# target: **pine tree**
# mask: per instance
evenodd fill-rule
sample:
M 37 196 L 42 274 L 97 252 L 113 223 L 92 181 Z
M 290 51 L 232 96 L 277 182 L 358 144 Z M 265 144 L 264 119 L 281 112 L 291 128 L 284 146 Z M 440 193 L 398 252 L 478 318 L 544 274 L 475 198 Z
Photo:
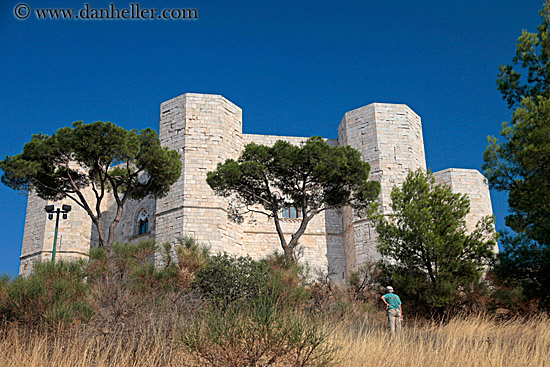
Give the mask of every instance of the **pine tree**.
M 418 170 L 410 173 L 401 188 L 397 187 L 392 190 L 391 214 L 379 217 L 377 224 L 379 244 L 378 248 L 384 259 L 383 267 L 397 289 L 408 299 L 430 312 L 442 312 L 456 301 L 460 293 L 467 293 L 480 280 L 484 267 L 492 257 L 492 250 L 497 243 L 492 218 L 485 218 L 478 223 L 475 231 L 469 234 L 466 229 L 465 218 L 470 209 L 469 200 L 466 195 L 453 193 L 448 186 L 435 183 L 434 175 Z

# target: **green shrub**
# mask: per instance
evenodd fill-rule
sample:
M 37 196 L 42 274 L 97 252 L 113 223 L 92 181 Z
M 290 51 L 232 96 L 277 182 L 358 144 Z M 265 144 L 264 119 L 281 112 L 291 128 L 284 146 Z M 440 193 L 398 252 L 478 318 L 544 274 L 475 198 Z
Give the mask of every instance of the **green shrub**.
M 172 261 L 173 252 L 171 243 L 165 243 L 160 247 L 163 266 L 155 266 L 155 256 L 159 249 L 153 240 L 144 240 L 137 243 L 128 243 L 116 242 L 113 246 L 112 254 L 110 258 L 103 248 L 93 249 L 90 253 L 91 262 L 89 268 L 91 279 L 103 279 L 115 277 L 121 281 L 124 286 L 139 292 L 154 294 L 165 291 L 178 289 L 183 290 L 189 290 L 195 272 L 206 264 L 208 259 L 208 248 L 198 243 L 191 237 L 185 237 L 180 240 L 180 246 L 176 247 L 175 252 L 178 261 Z
M 196 242 L 194 238 L 186 235 L 185 237 L 178 239 L 180 245 L 176 249 L 179 267 L 186 270 L 191 273 L 194 273 L 204 267 L 208 261 L 209 255 L 209 247 L 205 245 Z
M 263 261 L 268 267 L 268 291 L 272 296 L 276 297 L 286 304 L 291 305 L 298 305 L 311 298 L 311 293 L 307 288 L 304 280 L 308 278 L 308 267 L 289 260 L 282 254 L 273 253 L 265 258 Z
M 183 290 L 188 290 L 191 288 L 196 272 L 205 266 L 208 261 L 209 255 L 209 248 L 205 245 L 198 243 L 193 237 L 185 236 L 182 238 L 178 238 L 179 246 L 177 246 L 173 252 L 172 245 L 168 243 L 163 244 L 163 262 L 166 269 L 172 268 L 175 271 L 177 287 Z M 174 251 L 177 259 L 176 263 L 172 261 Z
M 181 332 L 181 340 L 183 347 L 194 356 L 199 364 L 213 366 L 266 366 L 270 365 L 307 366 L 332 366 L 335 355 L 335 348 L 328 343 L 329 333 L 315 320 L 290 308 L 282 306 L 276 297 L 268 296 L 260 296 L 246 302 L 236 302 L 231 304 L 224 310 L 212 306 L 206 310 Z
M 136 243 L 128 243 L 116 242 L 114 243 L 111 257 L 111 261 L 115 270 L 121 278 L 124 278 L 131 275 L 137 267 L 154 263 L 155 254 L 158 248 L 153 240 L 143 240 Z
M 8 283 L 5 290 L 5 297 L 0 306 L 0 311 L 8 321 L 14 321 L 31 326 L 43 326 L 51 328 L 63 327 L 76 322 L 85 322 L 89 320 L 93 312 L 87 300 L 87 296 L 89 292 L 89 286 L 85 281 L 86 271 L 84 262 L 64 262 L 60 261 L 55 264 L 48 262 L 36 263 L 32 274 L 27 277 L 19 277 Z
M 8 275 L 2 274 L 4 275 L 0 275 L 0 305 L 5 297 L 7 285 L 9 284 L 10 278 Z
M 138 265 L 133 268 L 131 274 L 131 284 L 133 289 L 139 292 L 144 292 L 155 293 L 173 290 L 179 287 L 178 281 L 179 271 L 177 267 L 173 264 L 163 268 L 156 267 L 152 262 L 148 264 Z
M 111 257 L 108 256 L 104 249 L 100 248 L 95 249 L 90 252 L 90 256 L 91 260 L 89 268 L 90 273 L 93 279 L 103 279 L 115 277 L 121 281 L 121 285 L 141 293 L 145 293 L 154 294 L 179 287 L 178 282 L 179 272 L 176 264 L 170 262 L 166 263 L 164 267 L 155 267 L 155 255 L 158 250 L 158 247 L 153 240 L 143 240 L 136 243 L 129 243 L 117 242 L 113 245 L 113 249 Z M 162 247 L 168 255 L 170 252 L 170 244 Z
M 2 310 L 2 306 L 4 303 L 6 299 L 7 293 L 7 287 L 11 278 L 7 275 L 0 275 L 0 311 Z M 3 321 L 4 317 L 3 313 L 1 314 L 0 315 L 0 322 Z
M 252 299 L 267 291 L 268 279 L 268 268 L 264 262 L 255 261 L 248 257 L 232 257 L 225 253 L 210 257 L 208 262 L 195 274 L 195 278 L 193 283 L 193 287 L 199 290 L 202 296 L 224 310 L 231 302 L 241 299 Z

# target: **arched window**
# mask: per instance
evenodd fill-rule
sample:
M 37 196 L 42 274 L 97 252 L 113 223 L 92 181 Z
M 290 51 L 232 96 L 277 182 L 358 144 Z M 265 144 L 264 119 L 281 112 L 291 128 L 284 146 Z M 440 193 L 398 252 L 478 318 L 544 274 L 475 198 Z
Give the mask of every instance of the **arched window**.
M 148 213 L 146 209 L 142 209 L 139 213 L 136 220 L 136 235 L 140 235 L 144 234 L 149 233 L 149 226 Z

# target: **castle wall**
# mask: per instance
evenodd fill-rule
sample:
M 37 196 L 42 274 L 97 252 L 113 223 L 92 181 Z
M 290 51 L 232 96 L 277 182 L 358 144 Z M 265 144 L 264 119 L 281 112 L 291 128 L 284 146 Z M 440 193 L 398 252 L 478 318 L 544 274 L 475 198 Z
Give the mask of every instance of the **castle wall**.
M 378 202 L 382 213 L 387 215 L 391 210 L 391 192 L 394 187 L 399 186 L 404 182 L 409 172 L 418 169 L 426 170 L 426 166 L 421 121 L 420 117 L 406 105 L 373 103 L 369 105 L 347 112 L 341 122 L 338 129 L 338 141 L 340 145 L 348 145 L 360 151 L 363 160 L 370 164 L 371 170 L 369 178 L 380 182 L 381 192 Z M 348 271 L 355 269 L 362 263 L 379 259 L 375 229 L 372 223 L 360 217 L 350 208 L 345 208 L 343 221 L 345 230 L 344 238 Z
M 48 201 L 40 198 L 31 192 L 28 199 L 27 211 L 20 263 L 20 275 L 30 274 L 35 261 L 50 261 L 52 255 L 55 230 L 56 214 L 53 214 L 53 219 L 49 220 L 44 208 L 46 205 L 53 204 L 56 209 L 64 204 L 71 205 L 72 209 L 64 220 L 60 213 L 56 251 L 56 260 L 74 260 L 88 257 L 92 237 L 91 233 L 96 231 L 89 216 L 84 209 L 68 198 L 58 201 Z M 91 189 L 84 189 L 83 193 L 87 201 L 96 205 Z M 106 204 L 101 207 L 107 208 Z
M 117 241 L 130 242 L 137 242 L 146 239 L 155 239 L 155 221 L 156 199 L 152 197 L 146 197 L 145 199 L 137 201 L 138 200 L 127 200 L 124 206 L 123 214 L 119 223 L 115 229 L 115 238 Z M 143 234 L 138 234 L 138 215 L 143 209 L 148 213 L 149 231 Z M 108 219 L 112 220 L 111 215 Z
M 470 211 L 466 218 L 466 227 L 469 233 L 474 231 L 479 220 L 484 217 L 493 215 L 490 193 L 488 185 L 488 180 L 478 171 L 474 169 L 462 169 L 451 168 L 436 172 L 434 174 L 437 183 L 449 185 L 453 193 L 466 194 L 470 201 Z M 498 246 L 495 246 L 495 253 L 498 253 Z
M 44 246 L 44 242 L 45 228 L 47 219 L 47 215 L 43 208 L 47 205 L 47 201 L 39 198 L 36 194 L 32 193 L 28 196 L 22 249 L 20 259 L 20 267 L 19 274 L 24 275 L 28 274 L 33 267 L 33 263 L 37 260 L 42 259 L 42 253 Z
M 179 151 L 182 163 L 182 175 L 164 198 L 156 199 L 149 197 L 139 201 L 130 200 L 126 203 L 121 220 L 115 231 L 115 240 L 135 242 L 145 238 L 154 238 L 159 245 L 165 242 L 177 243 L 177 238 L 187 235 L 193 236 L 197 241 L 209 245 L 212 251 L 261 258 L 275 251 L 282 251 L 273 221 L 262 214 L 250 214 L 241 225 L 228 220 L 228 199 L 216 196 L 205 181 L 207 172 L 215 170 L 217 165 L 230 158 L 237 159 L 245 145 L 252 142 L 271 146 L 279 139 L 298 145 L 308 138 L 270 135 L 242 134 L 242 110 L 222 96 L 187 93 L 162 103 L 160 109 L 159 135 L 162 146 Z M 360 151 L 362 158 L 371 165 L 370 178 L 381 183 L 380 208 L 383 214 L 390 214 L 391 189 L 402 184 L 411 170 L 426 170 L 426 166 L 420 117 L 405 105 L 374 103 L 346 113 L 338 128 L 338 140 L 326 139 L 331 146 L 348 145 Z M 375 229 L 372 223 L 359 216 L 349 206 L 339 210 L 327 210 L 313 218 L 300 241 L 302 259 L 314 268 L 329 269 L 334 280 L 341 280 L 363 263 L 379 259 Z M 27 274 L 36 259 L 50 260 L 55 222 L 48 220 L 43 207 L 50 203 L 31 194 L 28 203 L 21 259 L 20 274 Z M 85 211 L 69 200 L 52 204 L 70 204 L 73 208 L 67 220 L 61 219 L 58 241 L 58 259 L 86 258 L 90 248 L 98 243 L 98 235 Z M 466 219 L 469 231 L 480 218 L 492 214 L 487 180 L 476 170 L 449 169 L 435 173 L 437 181 L 451 186 L 453 192 L 467 193 L 471 201 L 472 212 Z M 288 241 L 297 229 L 302 219 L 281 219 L 281 226 Z M 147 210 L 149 221 L 149 233 L 137 235 L 137 215 L 142 210 Z M 107 226 L 114 216 L 115 206 L 111 197 L 105 197 L 103 225 Z M 93 203 L 91 190 L 87 189 L 85 196 Z
M 227 217 L 227 199 L 216 196 L 205 181 L 207 171 L 214 171 L 217 164 L 229 158 L 237 158 L 242 148 L 242 112 L 240 108 L 219 95 L 205 95 L 188 93 L 161 104 L 161 112 L 159 134 L 162 146 L 177 150 L 181 155 L 183 167 L 180 179 L 175 183 L 166 197 L 156 200 L 156 238 L 158 242 L 175 242 L 177 238 L 186 235 L 192 235 L 200 242 L 209 245 L 214 252 L 223 251 L 238 254 L 242 252 L 242 231 L 238 225 L 229 221 Z
M 280 136 L 276 135 L 270 135 L 248 134 L 242 134 L 243 143 L 243 147 L 250 143 L 263 144 L 261 145 L 273 146 L 278 140 L 282 140 L 295 145 L 299 145 L 305 142 L 309 137 Z M 329 145 L 334 147 L 338 145 L 338 139 L 324 139 Z

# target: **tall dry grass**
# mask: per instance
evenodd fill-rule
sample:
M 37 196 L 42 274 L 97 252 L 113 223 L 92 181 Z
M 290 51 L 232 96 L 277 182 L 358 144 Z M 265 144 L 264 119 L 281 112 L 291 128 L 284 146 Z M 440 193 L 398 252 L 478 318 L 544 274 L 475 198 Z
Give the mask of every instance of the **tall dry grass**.
M 550 366 L 550 318 L 539 315 L 528 320 L 517 320 L 498 322 L 485 317 L 456 318 L 445 324 L 405 325 L 402 334 L 392 338 L 378 320 L 366 319 L 362 322 L 345 321 L 337 324 L 331 338 L 332 343 L 339 346 L 336 366 L 345 367 L 382 366 L 405 366 L 409 367 L 444 366 L 514 367 L 518 366 L 541 367 Z M 175 326 L 172 331 L 156 330 L 154 324 L 144 326 L 144 330 L 135 330 L 129 333 L 91 335 L 86 329 L 76 329 L 55 335 L 28 331 L 17 328 L 4 328 L 0 335 L 0 365 L 14 367 L 42 366 L 46 367 L 111 366 L 193 366 L 196 362 L 185 354 L 177 342 L 179 329 Z
M 429 366 L 446 367 L 468 366 L 485 367 L 539 367 L 550 366 L 550 319 L 545 316 L 538 316 L 525 320 L 515 320 L 498 322 L 482 316 L 472 317 L 456 318 L 444 324 L 435 323 L 424 325 L 404 325 L 402 333 L 392 338 L 388 334 L 386 328 L 366 320 L 360 325 L 351 326 L 344 324 L 337 325 L 332 342 L 342 347 L 339 352 L 340 366 L 344 367 L 371 366 L 391 366 L 424 367 Z
M 139 293 L 125 287 L 122 283 L 111 278 L 95 281 L 90 294 L 90 302 L 96 313 L 88 323 L 78 323 L 71 325 L 62 325 L 57 329 L 35 325 L 0 322 L 0 367 L 73 367 L 84 366 L 88 367 L 127 366 L 189 366 L 191 358 L 184 354 L 179 344 L 180 334 L 186 319 L 200 307 L 201 301 L 191 293 L 173 291 L 165 292 L 162 299 L 152 294 Z
M 144 336 L 137 333 L 126 335 L 130 340 L 105 336 L 86 337 L 75 330 L 55 336 L 42 333 L 25 331 L 17 328 L 13 328 L 2 333 L 0 343 L 0 365 L 14 367 L 96 367 L 119 366 L 186 366 L 188 357 L 182 353 L 173 341 L 168 338 L 152 338 L 149 334 L 145 340 Z

